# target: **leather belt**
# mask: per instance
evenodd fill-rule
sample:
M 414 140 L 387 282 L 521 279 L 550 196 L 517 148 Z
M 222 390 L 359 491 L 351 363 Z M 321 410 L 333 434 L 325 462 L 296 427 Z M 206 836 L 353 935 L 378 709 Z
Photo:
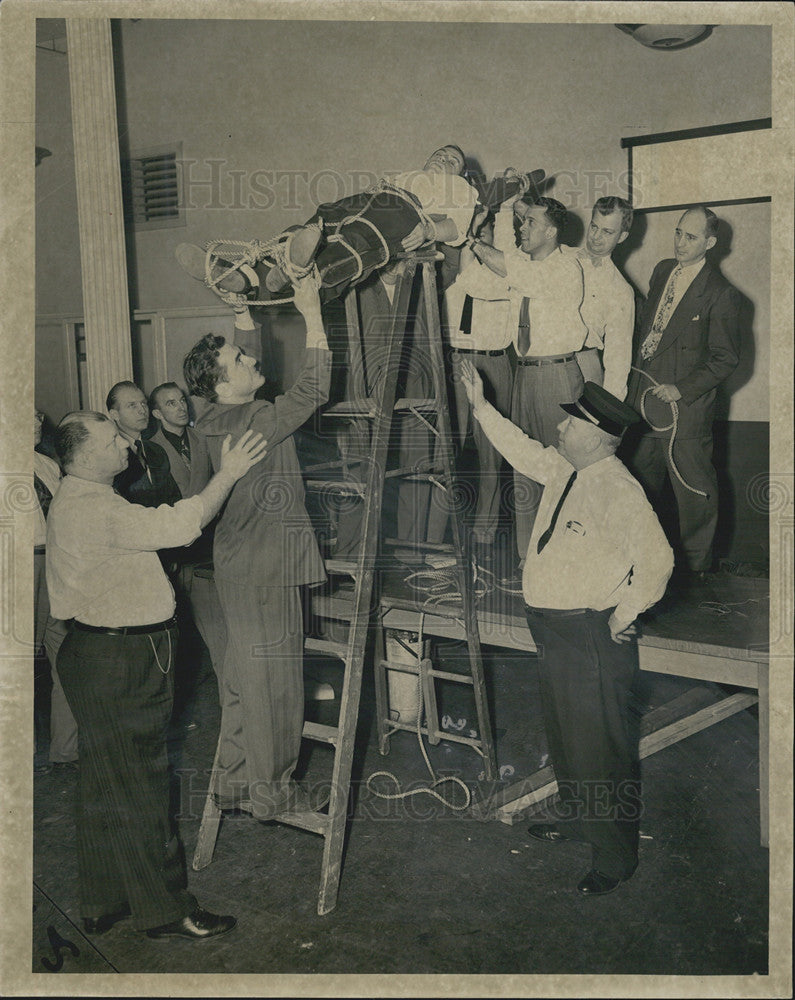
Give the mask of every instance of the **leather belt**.
M 519 365 L 528 366 L 539 366 L 551 364 L 562 364 L 576 359 L 573 352 L 565 355 L 545 357 L 537 357 L 519 356 L 517 359 Z
M 557 609 L 543 608 L 536 608 L 525 604 L 526 610 L 540 617 L 559 618 L 580 615 L 588 613 L 591 609 L 586 608 L 566 609 L 561 610 Z
M 86 632 L 120 636 L 146 634 L 168 630 L 177 626 L 177 620 L 175 616 L 168 620 L 151 624 L 131 626 L 125 626 L 117 628 L 93 626 L 81 622 L 75 619 L 72 622 L 73 628 Z
M 467 349 L 453 346 L 451 349 L 453 352 L 462 354 L 479 355 L 493 357 L 506 355 L 505 349 L 493 350 Z
M 33 550 L 34 554 L 46 554 L 46 545 L 34 545 Z

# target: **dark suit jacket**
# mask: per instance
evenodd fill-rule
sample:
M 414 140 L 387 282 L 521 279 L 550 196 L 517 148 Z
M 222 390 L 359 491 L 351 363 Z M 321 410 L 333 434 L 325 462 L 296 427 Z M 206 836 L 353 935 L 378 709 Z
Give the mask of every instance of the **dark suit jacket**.
M 717 388 L 738 366 L 740 348 L 739 314 L 740 310 L 740 293 L 716 270 L 706 262 L 670 317 L 655 354 L 647 361 L 640 356 L 640 347 L 650 331 L 668 278 L 677 261 L 669 259 L 658 263 L 652 275 L 649 293 L 640 319 L 639 346 L 634 365 L 650 375 L 660 384 L 674 384 L 681 394 L 677 435 L 679 439 L 700 437 L 711 432 Z M 671 407 L 649 394 L 645 400 L 647 420 L 658 427 L 671 423 Z M 626 402 L 639 411 L 642 392 L 654 383 L 633 371 Z
M 133 449 L 128 449 L 128 468 L 115 476 L 113 485 L 117 492 L 130 502 L 149 507 L 155 507 L 165 503 L 171 505 L 182 499 L 178 486 L 171 474 L 169 460 L 162 448 L 150 440 L 143 440 L 144 451 L 151 475 L 150 479 Z
M 168 458 L 171 474 L 176 483 L 183 499 L 201 492 L 212 477 L 212 468 L 206 438 L 190 427 L 186 427 L 185 431 L 189 439 L 191 458 L 190 471 L 180 455 L 164 435 L 160 426 L 150 440 L 161 447 Z

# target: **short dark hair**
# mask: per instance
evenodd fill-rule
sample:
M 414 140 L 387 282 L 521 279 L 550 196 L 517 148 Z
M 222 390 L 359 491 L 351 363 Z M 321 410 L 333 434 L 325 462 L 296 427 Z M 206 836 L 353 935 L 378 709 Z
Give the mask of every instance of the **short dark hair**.
M 72 411 L 64 416 L 59 423 L 54 435 L 54 441 L 55 449 L 62 467 L 66 470 L 73 462 L 76 455 L 90 436 L 89 425 L 93 423 L 109 422 L 109 418 L 103 414 L 93 411 Z
M 148 404 L 150 412 L 159 408 L 157 398 L 159 393 L 165 390 L 176 389 L 182 392 L 181 388 L 175 382 L 171 381 L 172 382 L 165 382 L 155 387 L 150 393 L 148 399 Z
M 703 214 L 705 222 L 705 232 L 707 237 L 718 237 L 719 220 L 715 213 L 705 205 L 698 205 L 689 211 L 699 211 Z
M 543 196 L 535 200 L 536 205 L 543 208 L 546 216 L 550 223 L 555 227 L 558 241 L 560 241 L 566 226 L 568 218 L 568 213 L 564 205 L 555 199 Z
M 117 382 L 109 391 L 106 400 L 106 409 L 109 411 L 116 408 L 117 397 L 121 389 L 135 389 L 141 391 L 137 385 L 133 382 L 128 380 Z
M 595 203 L 592 210 L 592 214 L 597 212 L 603 215 L 608 215 L 618 211 L 621 215 L 621 232 L 628 232 L 631 228 L 634 216 L 633 208 L 627 200 L 616 196 L 606 196 L 598 199 Z
M 225 380 L 225 372 L 218 362 L 220 349 L 227 342 L 223 336 L 207 333 L 190 351 L 183 361 L 183 373 L 190 394 L 204 398 L 212 402 L 217 401 L 216 387 L 219 382 Z

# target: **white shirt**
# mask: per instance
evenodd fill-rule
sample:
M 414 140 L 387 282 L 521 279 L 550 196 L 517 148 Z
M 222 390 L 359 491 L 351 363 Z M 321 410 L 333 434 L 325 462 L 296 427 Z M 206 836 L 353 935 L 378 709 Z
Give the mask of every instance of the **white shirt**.
M 692 283 L 700 272 L 705 263 L 705 257 L 693 264 L 683 266 L 678 264 L 673 268 L 663 289 L 660 299 L 652 328 L 653 330 L 665 300 L 667 291 L 674 276 L 678 272 L 676 279 L 676 286 L 668 316 L 669 320 Z
M 635 313 L 635 300 L 632 288 L 620 273 L 610 257 L 603 257 L 597 266 L 590 255 L 575 248 L 565 246 L 561 248 L 564 255 L 576 257 L 582 268 L 584 279 L 584 297 L 580 312 L 588 331 L 584 348 L 596 348 L 603 351 L 604 387 L 619 399 L 624 401 L 631 363 Z
M 412 171 L 389 176 L 385 178 L 392 184 L 414 195 L 420 202 L 424 211 L 429 215 L 433 214 L 442 215 L 453 220 L 457 229 L 457 237 L 443 242 L 453 246 L 458 245 L 466 239 L 474 210 L 478 200 L 478 195 L 474 187 L 460 175 L 431 171 Z
M 540 554 L 537 550 L 538 539 L 549 527 L 555 509 L 574 468 L 555 448 L 541 446 L 487 403 L 475 413 L 489 440 L 517 471 L 545 485 L 532 533 L 523 572 L 522 584 L 525 601 L 529 606 L 562 610 L 584 607 L 599 611 L 615 607 L 615 617 L 624 627 L 662 597 L 673 568 L 673 553 L 641 486 L 615 456 L 607 457 L 579 471 L 561 509 L 552 535 Z
M 476 296 L 480 272 L 489 268 L 473 259 L 459 274 L 454 282 L 444 293 L 445 308 L 449 343 L 455 348 L 475 350 L 503 350 L 510 345 L 515 331 L 509 326 L 510 310 L 510 300 L 506 291 L 502 299 L 485 300 Z M 459 325 L 466 294 L 473 296 L 471 334 L 461 334 Z
M 168 505 L 150 508 L 130 503 L 114 492 L 112 487 L 66 475 L 51 504 L 47 521 L 46 574 L 52 616 L 64 620 L 75 618 L 88 625 L 111 627 L 151 624 L 169 619 L 175 611 L 174 592 L 156 553 L 158 549 L 188 545 L 200 535 L 204 504 L 199 495 Z
M 480 298 L 491 299 L 504 298 L 507 291 L 510 302 L 508 323 L 518 352 L 518 325 L 522 299 L 527 296 L 530 326 L 530 346 L 527 357 L 539 357 L 561 355 L 578 351 L 583 347 L 587 333 L 580 311 L 584 291 L 583 272 L 577 259 L 564 255 L 559 247 L 543 259 L 535 260 L 515 246 L 512 209 L 499 211 L 496 217 L 494 246 L 503 251 L 507 276 L 502 278 L 485 266 L 472 282 Z
M 34 450 L 34 464 L 33 469 L 35 474 L 45 485 L 53 496 L 56 494 L 61 478 L 61 473 L 58 464 L 50 458 Z M 37 502 L 35 506 L 34 546 L 44 546 L 46 541 L 46 521 L 40 506 Z

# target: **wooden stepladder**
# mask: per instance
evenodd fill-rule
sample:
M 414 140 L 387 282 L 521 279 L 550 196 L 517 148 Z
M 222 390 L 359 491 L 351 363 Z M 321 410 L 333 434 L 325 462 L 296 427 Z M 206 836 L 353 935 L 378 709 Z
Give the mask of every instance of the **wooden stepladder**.
M 305 722 L 302 737 L 334 747 L 334 756 L 328 812 L 287 813 L 276 820 L 324 836 L 318 911 L 322 916 L 334 909 L 338 895 L 354 747 L 365 656 L 375 603 L 377 571 L 384 563 L 379 557 L 382 500 L 385 478 L 406 471 L 386 472 L 390 435 L 395 418 L 406 419 L 411 412 L 435 432 L 433 468 L 427 475 L 451 497 L 455 478 L 435 274 L 435 252 L 406 254 L 406 268 L 396 287 L 386 350 L 386 368 L 377 393 L 362 395 L 326 408 L 322 417 L 367 423 L 369 430 L 370 450 L 365 462 L 356 462 L 359 478 L 353 478 L 345 461 L 323 465 L 324 478 L 314 478 L 321 467 L 315 467 L 306 482 L 307 488 L 361 497 L 362 505 L 362 539 L 357 558 L 325 560 L 328 576 L 353 579 L 353 594 L 343 603 L 346 609 L 327 616 L 344 621 L 348 639 L 339 641 L 306 637 L 305 652 L 338 658 L 345 665 L 337 726 Z M 455 615 L 465 624 L 479 728 L 476 748 L 484 759 L 486 778 L 495 777 L 496 765 L 486 698 L 478 629 L 465 552 L 462 516 L 454 503 L 449 503 L 453 545 L 431 547 L 448 549 L 455 559 L 454 575 L 462 602 Z M 421 270 L 435 392 L 432 400 L 396 400 L 400 363 L 413 285 L 418 264 Z M 217 765 L 216 755 L 192 865 L 196 871 L 211 863 L 222 815 L 213 798 Z M 345 297 L 351 367 L 361 371 L 361 339 L 355 288 Z M 428 730 L 434 737 L 445 735 L 429 723 Z M 384 686 L 377 674 L 377 693 Z

